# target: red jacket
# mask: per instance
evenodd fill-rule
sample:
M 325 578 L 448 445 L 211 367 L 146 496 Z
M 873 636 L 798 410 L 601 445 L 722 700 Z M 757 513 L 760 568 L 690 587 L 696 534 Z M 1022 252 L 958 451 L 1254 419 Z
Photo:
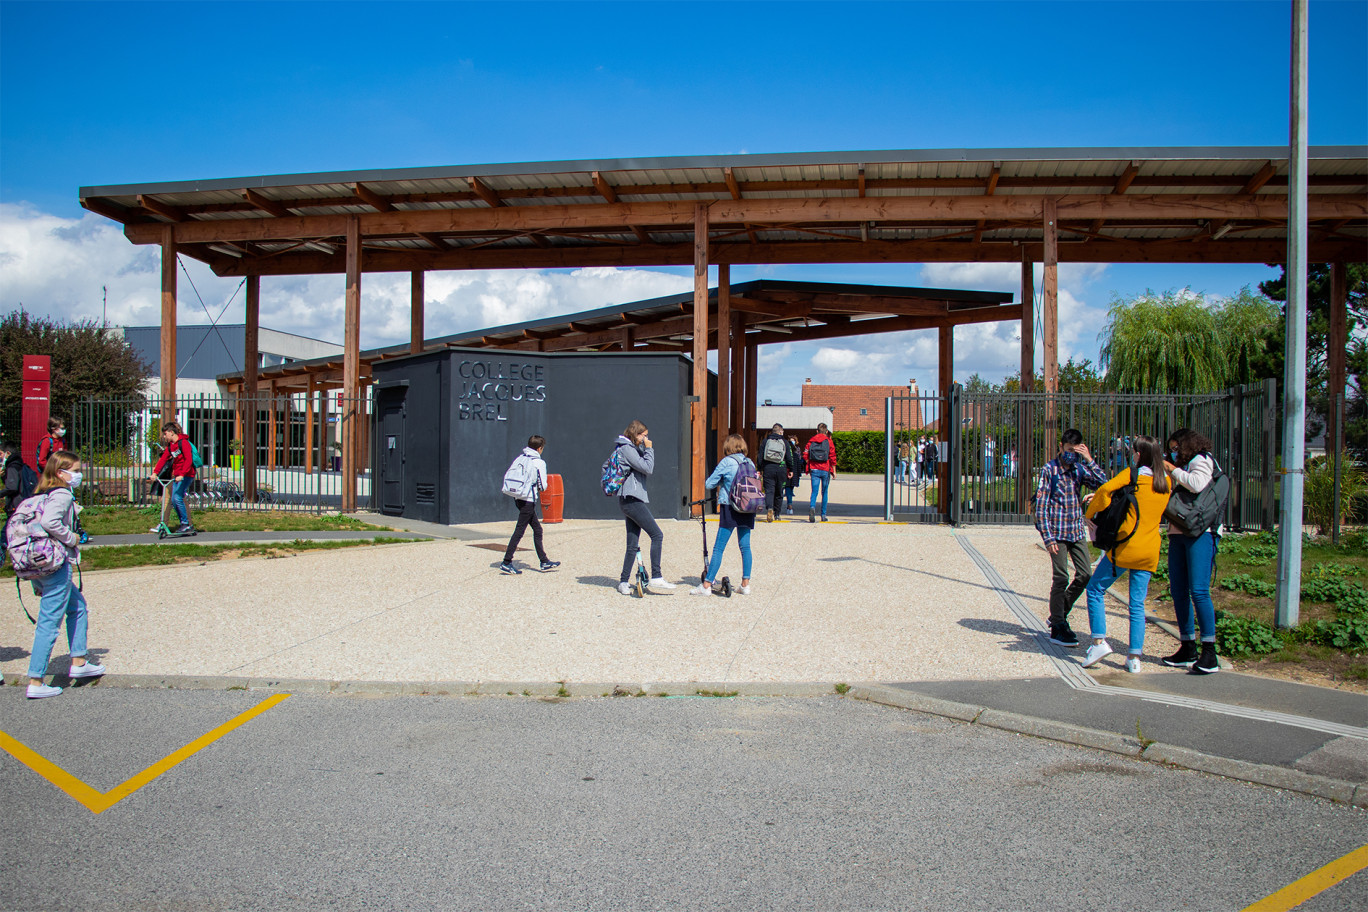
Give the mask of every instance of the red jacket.
M 834 443 L 828 435 L 819 433 L 809 440 L 803 455 L 809 473 L 814 470 L 822 470 L 834 473 L 837 463 L 837 456 Z M 830 440 L 828 459 L 823 462 L 813 462 L 810 455 L 812 443 L 821 440 Z
M 38 462 L 37 471 L 40 476 L 45 467 L 47 461 L 53 453 L 63 448 L 62 443 L 62 439 L 48 433 L 40 442 L 37 454 Z
M 152 472 L 159 477 L 169 457 L 172 459 L 172 477 L 195 477 L 195 470 L 190 442 L 187 437 L 181 435 L 175 443 L 171 444 L 164 450 Z

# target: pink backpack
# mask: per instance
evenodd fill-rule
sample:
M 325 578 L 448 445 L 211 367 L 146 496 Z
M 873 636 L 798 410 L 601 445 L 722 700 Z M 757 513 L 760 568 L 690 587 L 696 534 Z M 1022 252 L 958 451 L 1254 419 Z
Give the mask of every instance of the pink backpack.
M 743 457 L 738 460 L 738 470 L 732 481 L 729 496 L 731 507 L 735 512 L 756 513 L 765 506 L 764 488 L 755 466 L 749 459 Z
M 7 552 L 17 578 L 25 580 L 42 579 L 56 572 L 68 559 L 66 547 L 48 536 L 37 524 L 49 495 L 43 494 L 29 497 L 19 503 L 15 508 L 6 526 Z

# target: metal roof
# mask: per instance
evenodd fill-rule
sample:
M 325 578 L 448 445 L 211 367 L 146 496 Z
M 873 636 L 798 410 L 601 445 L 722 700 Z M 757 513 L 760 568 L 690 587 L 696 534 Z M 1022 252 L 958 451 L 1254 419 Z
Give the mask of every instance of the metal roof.
M 922 150 L 775 154 L 494 164 L 283 175 L 81 188 L 82 206 L 123 223 L 135 243 L 162 243 L 169 224 L 179 251 L 207 262 L 221 275 L 341 273 L 346 227 L 354 217 L 364 244 L 364 271 L 600 265 L 660 265 L 692 262 L 695 208 L 706 205 L 711 263 L 748 263 L 1019 260 L 1043 242 L 1043 208 L 1057 205 L 1061 261 L 1279 261 L 1278 243 L 1286 238 L 1287 147 Z M 1308 164 L 1312 259 L 1368 259 L 1368 146 L 1311 147 Z

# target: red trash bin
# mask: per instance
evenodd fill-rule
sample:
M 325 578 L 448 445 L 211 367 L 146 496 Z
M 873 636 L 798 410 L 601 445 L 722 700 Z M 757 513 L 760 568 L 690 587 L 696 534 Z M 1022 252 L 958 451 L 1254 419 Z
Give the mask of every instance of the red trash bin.
M 541 494 L 541 501 L 543 509 L 542 522 L 547 524 L 563 522 L 563 512 L 564 494 L 562 476 L 555 473 L 547 476 L 547 487 Z

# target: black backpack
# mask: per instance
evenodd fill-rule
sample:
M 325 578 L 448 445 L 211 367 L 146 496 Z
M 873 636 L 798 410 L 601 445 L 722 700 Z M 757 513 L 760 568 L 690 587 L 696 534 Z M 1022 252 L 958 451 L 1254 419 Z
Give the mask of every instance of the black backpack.
M 810 463 L 815 464 L 819 464 L 827 462 L 830 455 L 830 438 L 824 438 L 819 440 L 814 440 L 810 442 L 808 450 L 808 455 Z
M 1185 537 L 1197 538 L 1210 529 L 1223 517 L 1230 494 L 1230 480 L 1213 458 L 1214 472 L 1210 482 L 1201 492 L 1193 492 L 1181 486 L 1176 485 L 1164 513 L 1164 518 L 1180 530 Z
M 1095 529 L 1093 540 L 1095 545 L 1103 551 L 1109 553 L 1133 537 L 1139 524 L 1138 501 L 1136 495 L 1138 487 L 1138 468 L 1130 467 L 1130 482 L 1113 493 L 1107 506 L 1093 518 Z M 1121 530 L 1127 516 L 1133 510 L 1137 519 L 1131 530 L 1123 536 Z

